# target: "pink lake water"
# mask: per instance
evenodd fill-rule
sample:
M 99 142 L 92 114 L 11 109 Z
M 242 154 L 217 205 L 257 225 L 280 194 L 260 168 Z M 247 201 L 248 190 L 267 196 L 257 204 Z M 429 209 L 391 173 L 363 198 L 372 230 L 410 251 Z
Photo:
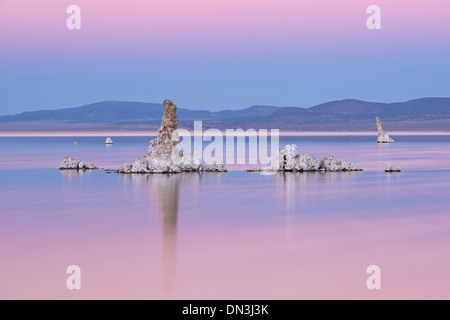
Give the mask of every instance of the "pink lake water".
M 297 144 L 300 152 L 310 153 L 317 158 L 330 154 L 361 166 L 365 171 L 350 173 L 282 173 L 267 176 L 239 171 L 243 166 L 231 166 L 228 173 L 156 175 L 126 175 L 108 174 L 102 170 L 87 172 L 59 171 L 57 167 L 63 157 L 69 155 L 105 168 L 115 168 L 146 153 L 149 137 L 113 137 L 114 146 L 104 146 L 104 137 L 0 137 L 0 299 L 21 299 L 450 299 L 450 136 L 396 136 L 396 144 L 378 146 L 371 136 L 281 137 L 280 145 Z M 81 269 L 81 290 L 68 290 L 66 267 L 77 264 Z M 381 290 L 368 290 L 366 268 L 377 264 L 381 269 Z M 385 174 L 386 161 L 401 166 L 402 173 Z

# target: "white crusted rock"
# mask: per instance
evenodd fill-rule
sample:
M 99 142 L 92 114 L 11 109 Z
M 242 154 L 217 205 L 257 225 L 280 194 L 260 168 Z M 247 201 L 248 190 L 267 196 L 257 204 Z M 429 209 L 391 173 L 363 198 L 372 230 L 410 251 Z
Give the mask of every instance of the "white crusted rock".
M 149 170 L 147 162 L 141 159 L 137 159 L 132 163 L 131 172 L 137 173 L 135 172 L 149 172 Z
M 60 166 L 59 169 L 62 170 L 93 170 L 98 169 L 97 167 L 93 165 L 71 157 L 65 157 L 62 161 Z
M 295 167 L 296 171 L 316 171 L 317 169 L 317 160 L 312 156 L 308 154 L 302 154 L 296 156 L 296 165 Z
M 279 162 L 279 169 L 283 171 L 290 171 L 294 170 L 296 162 L 297 150 L 297 146 L 295 145 L 286 145 L 284 148 L 279 151 L 279 156 L 278 154 Z
M 180 151 L 175 147 L 171 158 L 175 166 L 176 165 L 181 170 L 179 171 L 185 172 L 200 171 L 202 162 L 200 155 L 195 151 L 192 152 L 194 153 L 189 153 L 181 151 Z
M 308 154 L 297 154 L 297 149 L 298 149 L 296 145 L 287 145 L 279 151 L 278 155 L 278 159 L 268 168 L 263 168 L 266 170 L 289 171 L 313 171 L 317 170 L 317 160 L 312 156 Z
M 326 156 L 321 159 L 319 166 L 319 170 L 327 171 L 331 172 L 348 171 L 359 171 L 363 170 L 359 168 L 353 164 L 349 162 L 342 161 L 337 159 L 333 156 L 329 155 L 331 156 Z
M 117 169 L 118 172 L 125 173 L 131 173 L 133 166 L 133 164 L 132 163 L 128 163 L 121 166 L 121 167 Z
M 269 172 L 267 173 L 292 171 L 293 172 L 303 172 L 326 171 L 334 172 L 343 171 L 361 171 L 363 170 L 351 163 L 338 160 L 333 156 L 327 156 L 321 159 L 320 163 L 312 156 L 308 154 L 297 154 L 297 145 L 286 145 L 283 149 L 279 150 L 278 155 L 273 162 L 271 166 L 267 167 L 247 170 L 251 172 Z
M 389 135 L 384 132 L 383 133 L 378 135 L 378 137 L 377 142 L 380 143 L 394 143 L 394 140 L 393 139 L 389 137 Z
M 209 172 L 227 172 L 227 170 L 224 164 L 220 161 L 217 161 L 210 165 L 204 164 L 202 166 L 202 171 Z

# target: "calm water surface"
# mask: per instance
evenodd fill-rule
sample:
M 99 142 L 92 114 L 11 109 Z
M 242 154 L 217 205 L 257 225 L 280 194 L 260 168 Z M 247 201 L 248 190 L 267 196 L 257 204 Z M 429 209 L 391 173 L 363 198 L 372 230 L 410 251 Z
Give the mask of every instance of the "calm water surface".
M 305 137 L 281 137 L 280 145 L 297 144 L 300 152 L 310 153 L 317 158 L 330 154 L 363 167 L 364 172 L 344 173 L 290 173 L 265 176 L 241 171 L 242 166 L 228 166 L 232 170 L 225 174 L 124 175 L 108 174 L 102 170 L 90 172 L 58 171 L 58 166 L 62 158 L 69 155 L 104 168 L 115 168 L 145 154 L 150 137 L 113 137 L 115 145 L 105 146 L 103 137 L 42 137 L 0 138 L 0 298 L 51 298 L 70 299 L 113 298 L 162 299 L 260 299 L 353 298 L 373 299 L 394 298 L 450 298 L 450 136 L 397 136 L 393 145 L 378 145 L 371 136 L 310 136 Z M 82 273 L 82 290 L 68 291 L 66 267 L 74 264 L 80 266 Z M 368 291 L 366 268 L 373 264 L 381 266 L 382 290 Z M 402 167 L 402 173 L 386 174 L 384 170 L 387 161 Z

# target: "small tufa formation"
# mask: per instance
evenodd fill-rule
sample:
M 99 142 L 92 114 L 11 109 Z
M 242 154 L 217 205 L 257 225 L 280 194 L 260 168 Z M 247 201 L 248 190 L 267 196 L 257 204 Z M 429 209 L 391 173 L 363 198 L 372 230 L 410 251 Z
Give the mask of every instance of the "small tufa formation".
M 109 137 L 108 136 L 105 142 L 105 144 L 113 144 L 113 140 Z
M 394 141 L 393 139 L 389 137 L 387 133 L 383 131 L 380 119 L 378 118 L 380 117 L 376 117 L 377 124 L 378 130 L 378 138 L 377 142 L 380 143 L 394 143 Z
M 391 172 L 401 172 L 401 168 L 398 166 L 394 169 L 390 162 L 388 164 L 387 162 L 387 167 L 385 171 L 386 172 L 390 173 Z
M 337 159 L 333 156 L 326 156 L 319 162 L 312 156 L 308 154 L 297 154 L 297 145 L 286 145 L 283 149 L 279 150 L 278 155 L 275 159 L 270 167 L 247 170 L 250 172 L 314 172 L 318 171 L 327 172 L 360 171 L 363 169 L 357 167 L 351 163 L 342 161 Z
M 300 154 L 302 155 L 297 154 L 297 145 L 287 145 L 279 151 L 278 156 L 278 171 L 316 171 L 318 167 L 317 166 L 317 162 L 315 158 L 307 154 Z
M 98 169 L 97 167 L 91 164 L 83 162 L 83 161 L 69 157 L 65 157 L 62 161 L 60 166 L 59 169 L 62 170 L 93 170 Z
M 200 155 L 196 152 L 189 153 L 178 149 L 179 138 L 177 134 L 178 122 L 176 113 L 177 107 L 169 100 L 163 101 L 164 107 L 162 123 L 158 131 L 158 137 L 150 142 L 148 153 L 141 159 L 137 159 L 132 163 L 125 164 L 116 171 L 119 173 L 168 173 L 191 172 L 207 171 L 212 172 L 226 172 L 227 170 L 223 163 L 219 162 L 208 165 L 203 162 Z
M 352 171 L 362 171 L 362 169 L 355 166 L 354 164 L 336 159 L 335 158 L 334 156 L 330 155 L 331 156 L 326 156 L 321 159 L 319 166 L 319 170 L 331 172 Z

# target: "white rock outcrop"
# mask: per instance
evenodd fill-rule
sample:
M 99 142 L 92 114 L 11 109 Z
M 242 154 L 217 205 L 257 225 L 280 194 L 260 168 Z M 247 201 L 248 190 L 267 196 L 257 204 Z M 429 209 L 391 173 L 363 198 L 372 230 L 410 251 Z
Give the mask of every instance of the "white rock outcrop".
M 109 137 L 108 136 L 105 142 L 105 144 L 113 144 L 113 140 Z
M 331 156 L 326 156 L 321 159 L 319 166 L 319 170 L 331 172 L 352 171 L 362 171 L 362 169 L 353 164 L 349 162 L 342 161 L 335 158 L 334 156 L 330 155 Z
M 218 161 L 210 165 L 206 164 L 203 164 L 201 170 L 201 171 L 212 172 L 227 172 L 227 170 L 225 166 L 222 162 Z
M 137 159 L 132 163 L 125 164 L 116 171 L 119 173 L 168 173 L 191 172 L 205 171 L 218 172 L 226 172 L 227 170 L 222 163 L 216 163 L 208 165 L 203 162 L 197 152 L 188 153 L 178 149 L 179 140 L 176 131 L 178 127 L 178 122 L 176 113 L 177 107 L 169 100 L 163 101 L 164 107 L 162 123 L 158 131 L 158 138 L 151 140 L 148 152 L 143 159 Z
M 62 170 L 93 170 L 98 169 L 97 167 L 93 165 L 71 157 L 65 157 L 62 161 L 60 166 L 59 169 Z
M 314 157 L 307 154 L 297 154 L 297 145 L 287 145 L 278 152 L 278 163 L 275 162 L 275 169 L 277 165 L 279 171 L 317 171 L 317 161 Z
M 378 138 L 377 142 L 380 143 L 394 143 L 394 140 L 391 138 L 389 136 L 383 129 L 379 117 L 376 117 L 377 124 L 378 130 Z
M 286 145 L 283 149 L 279 150 L 277 156 L 271 166 L 257 169 L 252 169 L 247 171 L 254 172 L 303 172 L 326 171 L 331 172 L 354 171 L 362 171 L 362 169 L 351 163 L 339 160 L 332 156 L 326 156 L 319 162 L 312 156 L 308 154 L 298 154 L 297 151 L 298 147 L 295 145 Z

